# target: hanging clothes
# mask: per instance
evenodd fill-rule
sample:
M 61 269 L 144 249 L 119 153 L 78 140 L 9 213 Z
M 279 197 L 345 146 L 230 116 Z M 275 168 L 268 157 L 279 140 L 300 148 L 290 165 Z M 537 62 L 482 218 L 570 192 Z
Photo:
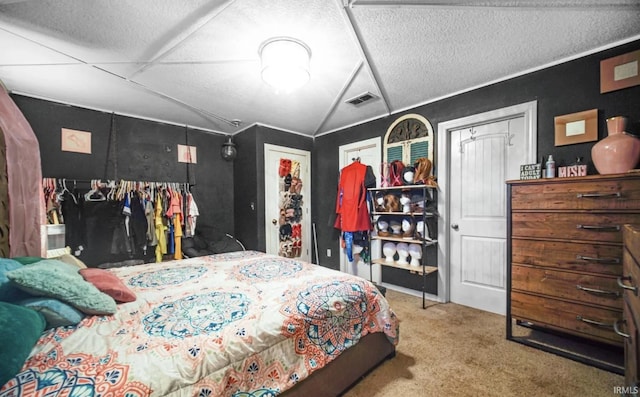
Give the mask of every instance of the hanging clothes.
M 197 218 L 200 214 L 199 215 L 199 210 L 196 202 L 191 193 L 187 195 L 188 206 L 187 227 L 188 232 L 188 236 L 194 236 L 196 230 Z
M 174 191 L 171 194 L 170 210 L 171 214 L 170 218 L 172 219 L 173 224 L 174 246 L 174 259 L 182 259 L 181 239 L 183 235 L 182 226 L 182 196 L 180 192 Z
M 345 232 L 367 231 L 371 229 L 371 223 L 367 201 L 367 187 L 375 187 L 375 178 L 372 168 L 363 164 L 357 160 L 352 163 L 341 170 L 336 201 L 336 218 L 334 223 L 334 227 Z
M 363 164 L 358 160 L 352 163 L 341 170 L 336 201 L 336 219 L 334 223 L 334 227 L 342 231 L 342 245 L 346 252 L 349 262 L 354 262 L 353 250 L 354 232 L 368 232 L 372 228 L 369 210 L 367 187 L 375 187 L 376 181 L 372 168 Z
M 63 217 L 65 224 L 65 242 L 66 246 L 70 247 L 71 251 L 75 256 L 79 256 L 86 244 L 86 234 L 85 221 L 83 215 L 82 202 L 74 188 L 74 192 L 72 192 L 65 190 L 63 194 L 63 200 L 61 204 Z
M 152 247 L 157 246 L 158 242 L 157 236 L 155 230 L 155 216 L 154 218 L 155 211 L 151 200 L 145 199 L 144 202 L 144 206 L 145 216 L 147 220 L 147 229 L 146 233 L 147 241 L 147 245 Z
M 164 223 L 163 200 L 162 195 L 158 194 L 156 198 L 154 219 L 157 242 L 155 253 L 156 257 L 156 262 L 159 263 L 163 261 L 163 255 L 167 253 L 166 227 Z
M 147 221 L 145 214 L 145 209 L 143 205 L 142 200 L 137 190 L 136 192 L 132 192 L 130 202 L 131 213 L 130 220 L 130 237 L 132 240 L 132 244 L 134 248 L 134 254 L 137 254 L 141 252 L 146 256 L 147 238 L 146 232 L 148 228 Z

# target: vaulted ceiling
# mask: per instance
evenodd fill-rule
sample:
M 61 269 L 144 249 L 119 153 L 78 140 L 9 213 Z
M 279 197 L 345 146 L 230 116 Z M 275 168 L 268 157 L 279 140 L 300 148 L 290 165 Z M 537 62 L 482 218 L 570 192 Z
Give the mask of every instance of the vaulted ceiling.
M 433 0 L 429 1 L 355 0 L 0 0 L 0 79 L 10 92 L 126 115 L 203 129 L 231 135 L 252 125 L 260 124 L 313 137 L 351 126 L 619 44 L 640 39 L 640 1 L 634 0 Z M 288 36 L 304 42 L 311 49 L 310 82 L 291 93 L 278 92 L 261 81 L 258 49 L 268 38 Z M 374 98 L 356 106 L 345 101 L 369 92 Z

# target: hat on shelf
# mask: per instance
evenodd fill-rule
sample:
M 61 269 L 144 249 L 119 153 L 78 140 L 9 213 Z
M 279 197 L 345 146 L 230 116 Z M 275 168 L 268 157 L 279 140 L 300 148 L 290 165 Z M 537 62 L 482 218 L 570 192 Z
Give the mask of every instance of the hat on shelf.
M 392 212 L 399 212 L 400 210 L 400 204 L 398 196 L 389 193 L 384 196 L 384 207 L 385 211 Z
M 383 218 L 381 217 L 377 220 L 376 224 L 376 228 L 378 236 L 385 237 L 389 236 L 391 234 L 390 233 L 388 229 L 389 227 L 389 223 Z
M 404 168 L 403 173 L 403 184 L 406 185 L 411 185 L 414 183 L 414 179 L 415 169 L 413 166 L 408 166 Z
M 402 220 L 402 226 L 403 238 L 412 239 L 415 237 L 416 222 L 415 221 L 413 217 L 404 217 Z
M 401 235 L 402 233 L 402 226 L 401 222 L 396 219 L 392 219 L 389 223 L 393 235 Z
M 385 211 L 385 204 L 384 193 L 381 191 L 377 191 L 374 196 L 374 203 L 375 211 L 380 212 Z

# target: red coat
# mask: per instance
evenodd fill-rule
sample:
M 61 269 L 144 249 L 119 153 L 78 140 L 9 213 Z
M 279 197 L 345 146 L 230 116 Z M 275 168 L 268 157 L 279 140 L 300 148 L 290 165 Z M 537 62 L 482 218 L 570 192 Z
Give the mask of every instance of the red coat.
M 340 176 L 336 201 L 336 213 L 337 215 L 334 227 L 345 232 L 368 231 L 371 229 L 371 222 L 368 208 L 366 198 L 367 191 L 365 185 L 365 176 L 367 172 L 367 166 L 357 161 L 356 161 L 342 169 Z

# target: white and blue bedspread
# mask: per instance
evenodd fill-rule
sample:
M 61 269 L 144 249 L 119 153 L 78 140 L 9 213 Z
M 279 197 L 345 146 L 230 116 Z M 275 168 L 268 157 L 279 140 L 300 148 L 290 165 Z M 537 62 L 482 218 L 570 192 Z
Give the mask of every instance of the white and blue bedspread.
M 368 333 L 383 332 L 395 345 L 398 337 L 398 320 L 385 299 L 371 283 L 363 279 L 308 263 L 252 251 L 245 251 L 162 263 L 112 269 L 137 295 L 136 301 L 119 305 L 114 316 L 88 316 L 78 326 L 53 328 L 43 334 L 20 373 L 0 389 L 0 396 L 129 396 L 274 396 L 290 388 L 330 362 Z

